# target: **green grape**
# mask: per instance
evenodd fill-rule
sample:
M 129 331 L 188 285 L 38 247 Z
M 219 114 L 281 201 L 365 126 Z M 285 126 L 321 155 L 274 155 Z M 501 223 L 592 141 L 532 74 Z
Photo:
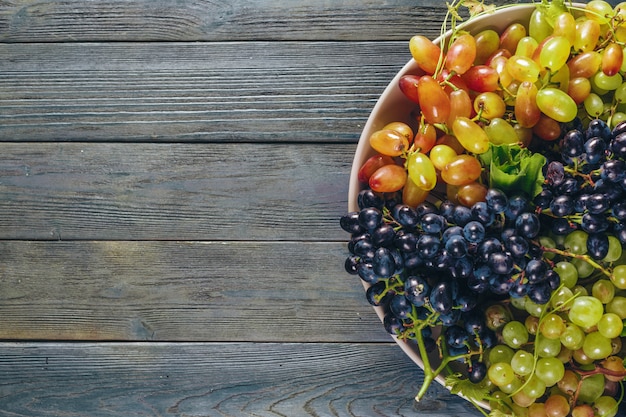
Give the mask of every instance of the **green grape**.
M 543 45 L 539 55 L 539 59 L 541 66 L 548 69 L 553 72 L 559 70 L 567 61 L 570 55 L 570 50 L 571 46 L 569 41 L 563 36 L 554 36 L 546 40 L 546 41 Z
M 560 336 L 560 340 L 563 346 L 564 347 L 570 350 L 576 350 L 582 348 L 585 337 L 585 333 L 581 328 L 576 325 L 572 323 L 567 323 L 566 327 L 564 331 Z
M 490 364 L 501 363 L 510 363 L 514 355 L 514 351 L 506 345 L 499 344 L 493 347 L 490 351 L 488 357 Z
M 526 376 L 532 372 L 534 364 L 534 356 L 529 352 L 522 350 L 517 350 L 513 356 L 510 363 L 512 368 L 517 375 Z
M 603 394 L 605 385 L 605 378 L 602 373 L 594 375 L 589 376 L 582 380 L 582 382 L 578 391 L 578 398 L 579 402 L 591 404 L 593 403 Z
M 540 337 L 535 340 L 535 350 L 539 356 L 545 358 L 552 357 L 556 357 L 559 353 L 562 347 L 561 343 L 559 339 L 549 339 L 545 337 Z
M 600 396 L 594 403 L 593 407 L 596 416 L 601 417 L 613 417 L 617 415 L 618 409 L 618 404 L 614 397 L 608 396 Z
M 424 190 L 430 190 L 434 188 L 437 182 L 437 174 L 434 165 L 428 156 L 420 152 L 415 152 L 408 157 L 407 164 L 408 175 L 417 187 Z
M 622 255 L 622 246 L 618 238 L 614 237 L 616 236 L 608 235 L 609 246 L 609 250 L 607 254 L 603 260 L 605 262 L 614 262 L 618 260 Z
M 539 330 L 543 336 L 549 339 L 559 339 L 564 330 L 565 330 L 566 326 L 562 318 L 556 314 L 550 313 L 543 318 L 540 325 Z
M 626 265 L 617 265 L 613 270 L 610 278 L 612 283 L 619 289 L 626 289 Z
M 615 296 L 611 302 L 606 305 L 606 313 L 614 313 L 618 315 L 622 320 L 626 319 L 626 297 L 620 296 Z
M 540 236 L 539 239 L 539 243 L 544 247 L 553 249 L 557 247 L 555 240 L 550 237 L 546 236 Z M 546 259 L 553 259 L 556 255 L 555 253 L 549 252 L 544 252 L 543 257 Z
M 524 393 L 530 397 L 535 398 L 539 398 L 544 394 L 546 389 L 546 385 L 544 381 L 536 375 L 532 375 L 534 376 L 530 377 L 523 389 L 522 389 Z
M 572 291 L 566 286 L 564 286 L 556 291 L 552 296 L 551 300 L 551 304 L 553 309 L 558 309 L 562 307 L 562 305 L 565 310 L 569 309 L 569 304 L 564 304 L 567 302 L 571 302 L 573 295 Z M 562 284 L 564 282 L 561 280 Z
M 566 235 L 564 242 L 564 246 L 567 251 L 577 255 L 586 254 L 587 252 L 587 246 L 588 234 L 582 230 L 576 230 Z
M 526 300 L 525 307 L 526 311 L 531 315 L 535 317 L 540 317 L 547 307 L 547 305 L 544 305 L 538 304 L 533 301 L 529 299 Z
M 605 313 L 602 317 L 598 323 L 597 326 L 599 333 L 605 337 L 605 338 L 612 339 L 620 336 L 624 327 L 622 319 L 618 315 L 614 313 Z
M 583 328 L 589 328 L 597 324 L 601 318 L 604 312 L 603 304 L 597 299 L 591 296 L 580 296 L 574 300 L 568 314 L 571 322 Z
M 572 263 L 564 261 L 559 261 L 555 266 L 555 270 L 558 274 L 560 278 L 561 282 L 565 287 L 570 289 L 574 287 L 578 280 L 578 272 L 576 268 Z M 586 242 L 585 245 L 586 248 Z
M 510 347 L 514 349 L 518 349 L 523 345 L 528 342 L 529 336 L 528 332 L 524 324 L 518 321 L 511 321 L 504 326 L 502 330 L 502 337 L 504 342 Z
M 514 378 L 512 382 L 508 384 L 503 386 L 499 386 L 500 390 L 505 393 L 508 394 L 512 394 L 512 393 L 517 391 L 521 388 L 522 382 L 522 380 L 518 378 Z
M 521 311 L 525 311 L 525 305 L 527 298 L 525 297 L 512 297 L 510 298 L 511 306 Z
M 512 369 L 510 364 L 501 362 L 498 362 L 491 365 L 488 370 L 488 377 L 496 386 L 500 387 L 505 386 L 512 383 L 515 377 L 515 373 Z
M 538 8 L 532 12 L 528 28 L 528 34 L 538 42 L 540 42 L 552 34 L 553 29 L 549 21 L 548 9 Z
M 536 40 L 529 36 L 525 36 L 519 40 L 514 55 L 520 56 L 524 56 L 532 59 L 533 54 L 537 48 L 538 44 Z
M 614 298 L 615 292 L 615 287 L 611 281 L 606 279 L 602 279 L 595 282 L 592 287 L 592 296 L 596 298 L 602 302 L 602 304 L 606 304 L 610 302 Z
M 565 372 L 565 368 L 563 364 L 559 359 L 552 357 L 548 358 L 542 358 L 538 359 L 536 366 L 535 375 L 544 382 L 547 387 L 555 386 L 563 377 Z
M 588 115 L 592 117 L 598 117 L 603 113 L 604 109 L 604 103 L 601 97 L 598 94 L 591 92 L 585 99 L 583 103 L 585 109 Z
M 576 117 L 578 110 L 576 102 L 565 92 L 557 88 L 547 87 L 538 91 L 536 98 L 536 104 L 543 113 L 556 121 L 566 123 L 571 121 Z
M 615 90 L 614 95 L 614 100 L 618 103 L 622 103 L 626 102 L 626 83 L 623 83 Z
M 592 85 L 594 85 L 598 88 L 607 92 L 615 90 L 620 87 L 623 81 L 623 78 L 620 73 L 618 73 L 612 76 L 609 76 L 600 71 L 594 76 L 594 78 L 592 81 Z
M 572 288 L 572 291 L 575 296 L 584 296 L 589 295 L 587 289 L 581 285 L 577 285 Z
M 583 352 L 590 358 L 596 360 L 602 359 L 606 358 L 611 355 L 613 349 L 611 344 L 611 340 L 603 336 L 600 332 L 596 331 L 597 332 L 592 332 L 586 335 L 585 340 L 583 344 Z
M 623 121 L 626 121 L 626 113 L 617 111 L 618 112 L 615 112 L 611 118 L 610 127 L 613 128 Z
M 595 270 L 594 266 L 582 259 L 576 258 L 571 260 L 571 262 L 576 268 L 578 272 L 578 277 L 583 279 L 589 277 Z
M 507 121 L 499 117 L 491 119 L 489 124 L 483 128 L 487 134 L 491 143 L 496 145 L 517 143 L 519 140 L 516 132 L 512 125 Z

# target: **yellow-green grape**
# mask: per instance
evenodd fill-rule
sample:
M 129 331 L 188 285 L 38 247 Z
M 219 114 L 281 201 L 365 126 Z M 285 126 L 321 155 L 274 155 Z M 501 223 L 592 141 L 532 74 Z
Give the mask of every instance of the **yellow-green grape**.
M 601 0 L 591 0 L 586 4 L 585 9 L 585 16 L 589 19 L 596 21 L 601 25 L 605 25 L 609 23 L 611 18 L 615 14 L 613 8 L 610 4 L 605 1 Z
M 435 186 L 437 182 L 437 176 L 435 168 L 428 156 L 420 152 L 415 152 L 408 157 L 407 164 L 407 168 L 409 176 L 416 186 L 425 190 L 432 190 Z
M 546 41 L 541 50 L 539 58 L 541 66 L 548 69 L 553 72 L 560 69 L 567 61 L 570 55 L 570 50 L 571 46 L 569 41 L 563 36 L 553 36 Z
M 553 293 L 551 300 L 551 304 L 553 309 L 557 309 L 562 308 L 565 310 L 569 309 L 569 304 L 572 300 L 573 294 L 570 288 L 564 285 L 564 286 Z M 562 279 L 560 283 L 563 283 Z
M 483 129 L 477 123 L 466 117 L 458 117 L 453 123 L 452 129 L 454 134 L 461 145 L 466 150 L 472 153 L 479 154 L 486 152 L 489 148 L 489 138 Z
M 514 79 L 521 82 L 527 81 L 534 82 L 538 79 L 540 71 L 539 65 L 533 59 L 523 56 L 518 56 L 514 55 L 507 60 L 506 63 L 505 68 Z
M 555 18 L 554 25 L 553 36 L 562 36 L 566 38 L 571 45 L 575 42 L 576 34 L 576 21 L 574 17 L 571 13 L 567 12 L 562 12 Z
M 575 266 L 571 262 L 561 261 L 556 264 L 555 269 L 559 276 L 562 284 L 567 288 L 572 289 L 577 284 L 578 278 L 578 272 Z M 625 272 L 626 275 L 626 269 Z
M 615 296 L 611 302 L 606 305 L 606 313 L 614 313 L 618 315 L 622 320 L 626 319 L 626 297 L 620 296 Z
M 584 52 L 593 51 L 596 47 L 600 37 L 601 29 L 600 24 L 594 20 L 589 19 L 580 21 L 577 25 L 576 38 L 573 45 L 575 50 Z
M 476 96 L 473 103 L 474 111 L 483 118 L 489 120 L 502 117 L 506 110 L 506 105 L 501 96 L 493 92 L 485 92 Z
M 595 272 L 595 267 L 586 261 L 582 259 L 581 259 L 576 258 L 571 260 L 571 262 L 576 268 L 577 269 L 579 278 L 583 278 L 583 279 L 588 277 Z
M 621 335 L 623 328 L 623 321 L 617 314 L 613 313 L 605 313 L 602 317 L 598 323 L 597 326 L 599 333 L 606 338 L 611 339 L 615 338 Z
M 554 357 L 549 357 L 547 358 L 540 358 L 537 362 L 536 366 L 535 375 L 539 378 L 545 383 L 548 388 L 554 385 L 563 378 L 565 371 L 563 363 L 558 359 Z
M 531 374 L 533 370 L 534 362 L 534 358 L 533 354 L 524 350 L 517 350 L 514 354 L 510 362 L 512 368 L 517 375 L 526 376 Z
M 626 289 L 626 265 L 617 265 L 613 270 L 610 278 L 612 283 L 619 289 Z
M 559 353 L 561 349 L 561 343 L 559 339 L 549 339 L 545 337 L 538 337 L 535 341 L 535 351 L 539 356 L 543 358 L 552 357 L 556 357 Z
M 505 386 L 513 382 L 515 374 L 511 367 L 508 363 L 499 362 L 491 365 L 488 370 L 488 377 L 496 386 L 500 387 Z
M 594 403 L 603 394 L 605 387 L 605 375 L 601 374 L 592 375 L 587 377 L 583 379 L 578 390 L 578 400 L 583 403 Z
M 518 56 L 522 56 L 532 58 L 533 55 L 538 46 L 538 42 L 533 38 L 529 36 L 525 36 L 519 41 L 514 55 Z
M 561 344 L 566 348 L 570 350 L 576 350 L 582 348 L 585 337 L 585 333 L 581 328 L 576 325 L 572 323 L 568 323 L 564 331 L 560 337 Z
M 540 90 L 537 94 L 537 105 L 541 111 L 549 117 L 559 122 L 565 123 L 571 121 L 576 117 L 578 110 L 577 105 L 571 97 L 561 90 L 556 88 L 549 87 Z
M 614 92 L 614 100 L 618 103 L 625 103 L 626 101 L 626 83 L 622 83 Z
M 583 328 L 590 328 L 598 323 L 604 312 L 604 307 L 601 301 L 594 297 L 590 296 L 578 296 L 573 302 L 568 314 L 570 321 L 575 324 Z
M 439 144 L 434 146 L 429 152 L 429 156 L 435 168 L 440 171 L 443 170 L 446 165 L 452 161 L 457 157 L 457 153 L 452 147 L 443 144 Z
M 546 389 L 546 385 L 544 381 L 536 375 L 532 375 L 528 380 L 526 384 L 523 389 L 523 392 L 527 395 L 533 398 L 539 398 L 544 394 Z
M 604 359 L 611 355 L 612 351 L 611 340 L 605 337 L 597 331 L 596 332 L 592 332 L 586 335 L 585 340 L 583 344 L 583 352 L 590 358 L 596 360 Z
M 614 74 L 616 75 L 610 76 L 606 75 L 604 72 L 600 71 L 594 76 L 592 85 L 595 84 L 599 88 L 608 92 L 609 91 L 615 90 L 620 87 L 623 81 L 623 76 L 619 73 Z
M 519 143 L 519 138 L 514 127 L 507 121 L 501 118 L 498 117 L 491 119 L 489 125 L 485 126 L 484 129 L 491 143 L 497 145 Z
M 604 262 L 614 262 L 621 258 L 623 252 L 621 243 L 620 243 L 619 239 L 614 236 L 610 235 L 608 236 L 609 248 L 607 255 L 603 259 Z
M 593 284 L 592 289 L 592 295 L 599 300 L 604 304 L 608 304 L 615 296 L 615 287 L 611 281 L 606 279 L 600 279 Z
M 552 34 L 553 29 L 549 22 L 549 18 L 547 9 L 545 10 L 542 8 L 538 8 L 533 11 L 529 24 L 528 32 L 530 36 L 534 38 L 538 42 L 540 42 Z
M 615 112 L 612 116 L 611 118 L 610 127 L 614 128 L 619 124 L 624 121 L 626 121 L 626 113 L 622 112 Z
M 583 103 L 585 110 L 589 116 L 593 118 L 597 118 L 603 113 L 604 109 L 604 103 L 602 99 L 598 94 L 594 93 L 590 93 L 584 101 Z

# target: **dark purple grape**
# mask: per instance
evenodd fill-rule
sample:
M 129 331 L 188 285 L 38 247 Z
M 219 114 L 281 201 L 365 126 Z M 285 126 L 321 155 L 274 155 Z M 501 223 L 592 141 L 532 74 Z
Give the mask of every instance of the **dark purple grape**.
M 508 198 L 504 192 L 498 189 L 494 188 L 489 188 L 485 197 L 485 201 L 487 204 L 495 213 L 500 214 L 506 210 L 508 202 Z
M 359 276 L 364 282 L 368 283 L 373 284 L 379 281 L 380 277 L 374 272 L 374 268 L 372 263 L 366 262 L 361 262 L 357 268 L 357 272 Z
M 528 200 L 525 196 L 521 195 L 515 195 L 509 199 L 508 205 L 506 211 L 505 209 L 505 214 L 506 218 L 514 220 L 520 215 L 528 209 Z
M 396 336 L 400 334 L 404 331 L 404 326 L 402 320 L 394 316 L 394 315 L 390 313 L 385 315 L 383 321 L 383 325 L 386 331 L 390 334 Z
M 434 311 L 443 314 L 448 314 L 452 310 L 453 304 L 452 290 L 451 286 L 449 282 L 444 281 L 438 283 L 432 288 L 429 299 L 432 307 Z
M 380 277 L 384 278 L 388 278 L 392 276 L 396 270 L 396 266 L 393 255 L 389 249 L 384 247 L 379 247 L 381 248 L 376 249 L 372 263 L 375 273 Z
M 609 241 L 608 236 L 604 233 L 596 233 L 594 234 L 589 234 L 587 240 L 587 251 L 590 256 L 595 259 L 598 260 L 605 258 L 608 253 L 609 249 Z
M 355 234 L 362 233 L 366 230 L 362 227 L 359 222 L 359 212 L 351 212 L 346 214 L 340 218 L 340 225 L 343 230 L 351 234 Z
M 607 231 L 610 225 L 609 222 L 605 216 L 596 214 L 586 213 L 582 216 L 580 225 L 582 230 L 590 234 L 601 233 Z
M 613 216 L 620 221 L 626 220 L 626 202 L 622 201 L 618 202 L 613 205 L 611 211 Z
M 504 245 L 507 251 L 509 251 L 514 258 L 522 258 L 528 253 L 529 247 L 528 241 L 520 236 L 516 235 L 512 235 L 505 241 Z
M 610 149 L 615 155 L 615 157 L 622 158 L 626 156 L 626 132 L 622 132 L 615 136 L 610 143 Z
M 551 269 L 547 271 L 546 276 L 546 281 L 552 290 L 557 290 L 560 285 L 561 281 L 560 277 L 557 272 L 552 269 Z
M 495 212 L 488 206 L 486 202 L 477 202 L 472 206 L 471 211 L 472 215 L 472 219 L 481 223 L 485 226 L 488 227 L 492 225 L 495 219 Z
M 474 265 L 472 261 L 468 257 L 464 257 L 456 260 L 454 266 L 450 270 L 450 274 L 453 278 L 458 279 L 465 281 L 471 277 L 473 271 Z
M 550 220 L 550 229 L 554 234 L 559 235 L 568 235 L 571 231 L 576 230 L 575 224 L 570 222 L 567 218 L 555 218 Z
M 365 189 L 360 191 L 357 198 L 357 202 L 360 209 L 372 207 L 382 210 L 385 203 L 384 199 L 379 195 L 370 189 Z
M 358 266 L 360 262 L 360 258 L 358 256 L 352 255 L 346 258 L 344 265 L 345 269 L 348 273 L 352 275 L 356 275 L 358 272 Z
M 383 217 L 382 212 L 376 208 L 371 207 L 369 208 L 365 208 L 359 212 L 358 218 L 360 226 L 365 229 L 369 231 L 373 230 L 381 224 Z
M 462 235 L 463 231 L 463 228 L 459 226 L 454 225 L 454 226 L 449 227 L 443 232 L 442 237 L 441 239 L 444 244 L 452 237 L 456 235 Z
M 403 320 L 409 317 L 413 310 L 413 306 L 407 299 L 403 294 L 395 294 L 391 299 L 389 303 L 389 308 L 392 314 L 396 317 Z
M 593 137 L 585 142 L 584 146 L 585 152 L 585 160 L 590 164 L 597 164 L 601 162 L 604 158 L 607 147 L 607 143 L 602 138 L 598 137 Z
M 614 159 L 603 162 L 601 169 L 601 178 L 605 179 L 611 182 L 617 182 L 621 180 L 625 175 L 626 163 L 619 159 Z
M 493 237 L 488 237 L 479 244 L 476 250 L 476 254 L 478 258 L 481 262 L 487 262 L 490 254 L 497 252 L 501 252 L 503 250 L 503 246 L 501 242 L 497 238 Z
M 478 300 L 475 295 L 471 293 L 466 292 L 455 298 L 456 306 L 460 311 L 464 312 L 468 312 L 474 309 L 478 305 Z
M 444 217 L 448 222 L 452 222 L 453 218 L 454 210 L 456 206 L 454 203 L 448 200 L 444 200 L 440 205 L 439 210 L 440 215 L 444 216 Z
M 474 361 L 468 369 L 468 379 L 473 383 L 477 384 L 481 382 L 485 378 L 487 374 L 487 368 L 485 364 L 481 362 Z
M 461 311 L 457 309 L 453 309 L 447 314 L 442 314 L 438 317 L 440 321 L 443 326 L 451 326 L 459 322 L 459 321 L 461 317 Z
M 621 121 L 623 122 L 618 123 L 613 129 L 611 133 L 612 136 L 614 137 L 626 132 L 626 121 Z
M 417 205 L 416 209 L 415 209 L 418 215 L 418 217 L 422 217 L 424 214 L 431 213 L 439 213 L 437 206 L 430 202 L 426 201 Z
M 512 285 L 509 291 L 509 295 L 513 298 L 521 298 L 527 295 L 528 290 L 529 286 L 523 283 L 521 279 L 516 279 L 518 280 L 513 281 Z
M 533 203 L 538 207 L 542 209 L 546 209 L 549 208 L 550 204 L 551 203 L 554 196 L 552 191 L 548 189 L 544 189 L 538 194 L 537 194 L 533 200 Z
M 547 166 L 546 171 L 544 175 L 547 185 L 554 187 L 559 186 L 564 181 L 565 177 L 565 172 L 564 167 L 562 163 L 557 161 L 551 161 Z
M 409 276 L 406 280 L 404 286 L 405 296 L 410 303 L 418 307 L 420 307 L 424 305 L 429 294 L 431 289 L 427 282 L 423 277 L 417 276 Z
M 567 177 L 556 189 L 556 193 L 558 194 L 573 195 L 577 194 L 580 190 L 581 186 L 581 182 L 575 178 Z
M 515 223 L 515 227 L 518 234 L 523 237 L 527 239 L 531 239 L 535 238 L 538 234 L 540 230 L 541 225 L 538 217 L 533 213 L 526 212 L 521 214 L 516 218 Z
M 420 236 L 417 242 L 417 251 L 421 258 L 425 259 L 431 259 L 435 257 L 440 250 L 441 242 L 439 237 L 432 235 L 425 234 Z
M 456 348 L 465 346 L 469 341 L 469 335 L 465 329 L 458 325 L 452 325 L 446 329 L 444 334 L 446 343 L 449 347 L 453 347 Z
M 510 274 L 513 269 L 514 265 L 514 260 L 510 253 L 502 252 L 490 253 L 487 264 L 491 270 L 494 274 L 503 275 Z
M 528 297 L 534 302 L 541 305 L 545 304 L 549 301 L 551 294 L 552 290 L 548 282 L 544 281 L 536 284 L 531 285 L 528 292 Z
M 531 285 L 532 284 L 542 282 L 546 280 L 546 274 L 548 270 L 548 266 L 543 260 L 531 259 L 527 264 L 525 268 L 525 275 Z
M 461 235 L 452 235 L 445 243 L 445 249 L 452 257 L 457 258 L 462 258 L 467 254 L 468 250 L 468 244 L 466 239 Z
M 412 232 L 403 230 L 400 230 L 396 232 L 394 239 L 394 246 L 400 250 L 404 252 L 414 252 L 417 246 L 418 236 Z
M 393 245 L 396 233 L 392 225 L 388 223 L 383 223 L 371 232 L 371 240 L 373 244 L 377 247 L 389 247 Z
M 423 215 L 420 220 L 419 224 L 421 228 L 425 233 L 434 234 L 439 234 L 444 228 L 446 224 L 446 221 L 444 217 L 436 213 L 429 212 Z
M 387 288 L 387 284 L 383 281 L 379 281 L 368 287 L 366 291 L 366 298 L 369 303 L 374 306 L 379 306 L 387 302 L 389 297 L 388 293 L 385 292 Z M 385 296 L 381 297 L 384 292 Z
M 465 226 L 468 222 L 472 220 L 472 216 L 471 211 L 472 210 L 467 207 L 459 205 L 455 207 L 453 217 L 453 223 L 461 227 Z
M 613 134 L 609 126 L 604 120 L 600 119 L 594 119 L 590 121 L 588 126 L 585 132 L 585 137 L 588 139 L 595 137 L 598 137 L 606 141 L 607 141 L 611 138 Z
M 486 231 L 485 226 L 481 223 L 477 221 L 469 221 L 463 228 L 463 235 L 469 243 L 478 243 L 484 240 Z
M 504 274 L 502 275 L 495 274 L 490 277 L 489 282 L 489 289 L 493 294 L 503 295 L 508 294 L 513 284 L 509 276 Z
M 581 131 L 575 130 L 571 130 L 566 133 L 560 141 L 559 148 L 562 154 L 571 158 L 579 156 L 584 153 L 584 147 L 585 137 Z
M 409 206 L 405 204 L 397 204 L 392 210 L 392 216 L 399 224 L 405 228 L 410 230 L 415 228 L 419 221 L 419 216 L 416 210 Z
M 572 213 L 574 209 L 574 201 L 572 197 L 568 195 L 559 195 L 554 198 L 550 203 L 549 207 L 553 215 L 560 217 L 564 217 Z

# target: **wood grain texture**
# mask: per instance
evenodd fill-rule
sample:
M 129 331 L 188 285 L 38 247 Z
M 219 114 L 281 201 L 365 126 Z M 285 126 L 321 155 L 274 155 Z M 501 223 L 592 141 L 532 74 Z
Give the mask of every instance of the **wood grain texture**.
M 355 142 L 377 99 L 396 73 L 410 58 L 406 42 L 360 43 L 322 42 L 304 46 L 296 42 L 221 43 L 0 44 L 0 137 L 1 141 L 116 141 L 207 142 Z
M 204 0 L 185 0 L 174 2 L 142 0 L 123 1 L 119 0 L 75 1 L 45 0 L 12 0 L 0 2 L 0 42 L 27 42 L 120 41 L 158 41 L 165 40 L 185 41 L 266 40 L 398 40 L 417 29 L 436 36 L 439 30 L 439 23 L 445 12 L 445 3 L 425 0 L 364 1 L 352 0 L 292 0 L 288 1 L 236 0 L 216 1 Z
M 391 340 L 367 301 L 359 278 L 346 273 L 342 265 L 348 253 L 344 243 L 258 242 L 140 242 L 118 241 L 41 242 L 1 241 L 0 249 L 0 339 L 109 340 L 304 342 L 324 341 L 331 342 L 387 342 Z
M 250 343 L 198 344 L 142 343 L 138 344 L 0 343 L 0 414 L 17 417 L 22 416 L 58 417 L 88 415 L 92 417 L 127 416 L 233 417 L 246 416 L 328 416 L 344 417 L 395 416 L 465 417 L 480 416 L 470 405 L 434 384 L 423 401 L 417 404 L 412 400 L 422 378 L 422 373 L 394 344 L 256 344 Z
M 69 240 L 76 239 L 119 240 L 334 240 L 347 241 L 350 236 L 339 228 L 339 218 L 347 212 L 348 179 L 355 145 L 305 144 L 136 144 L 111 143 L 0 143 L 0 239 L 36 239 Z

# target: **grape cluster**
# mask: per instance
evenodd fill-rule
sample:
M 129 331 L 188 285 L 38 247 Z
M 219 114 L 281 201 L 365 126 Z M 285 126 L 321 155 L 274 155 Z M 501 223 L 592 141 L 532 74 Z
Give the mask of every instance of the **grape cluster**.
M 576 230 L 584 231 L 587 235 L 585 252 L 597 260 L 604 260 L 614 247 L 626 243 L 626 202 L 623 198 L 626 194 L 626 122 L 621 122 L 612 131 L 605 122 L 599 119 L 589 122 L 588 128 L 577 127 L 567 131 L 559 142 L 559 153 L 552 153 L 545 167 L 545 181 L 542 191 L 535 197 L 534 202 L 546 219 L 543 223 L 550 226 L 550 232 L 559 235 L 567 235 Z
M 431 348 L 435 346 L 430 327 L 436 325 L 444 325 L 447 356 L 467 355 L 493 346 L 496 341 L 497 320 L 485 319 L 484 309 L 476 308 L 485 302 L 510 297 L 528 297 L 531 303 L 541 305 L 547 303 L 551 293 L 560 283 L 559 275 L 542 259 L 542 250 L 535 240 L 540 230 L 539 218 L 531 211 L 528 199 L 523 196 L 508 197 L 498 189 L 489 189 L 484 202 L 477 202 L 471 208 L 445 200 L 438 206 L 425 201 L 414 208 L 394 199 L 386 200 L 367 188 L 359 193 L 359 211 L 346 214 L 340 219 L 341 227 L 352 235 L 348 246 L 351 253 L 344 263 L 347 271 L 358 276 L 369 285 L 365 295 L 371 304 L 386 307 L 384 325 L 388 332 L 402 338 L 415 339 L 416 323 L 425 344 Z M 469 360 L 469 379 L 478 383 L 486 374 L 486 367 L 479 361 Z

